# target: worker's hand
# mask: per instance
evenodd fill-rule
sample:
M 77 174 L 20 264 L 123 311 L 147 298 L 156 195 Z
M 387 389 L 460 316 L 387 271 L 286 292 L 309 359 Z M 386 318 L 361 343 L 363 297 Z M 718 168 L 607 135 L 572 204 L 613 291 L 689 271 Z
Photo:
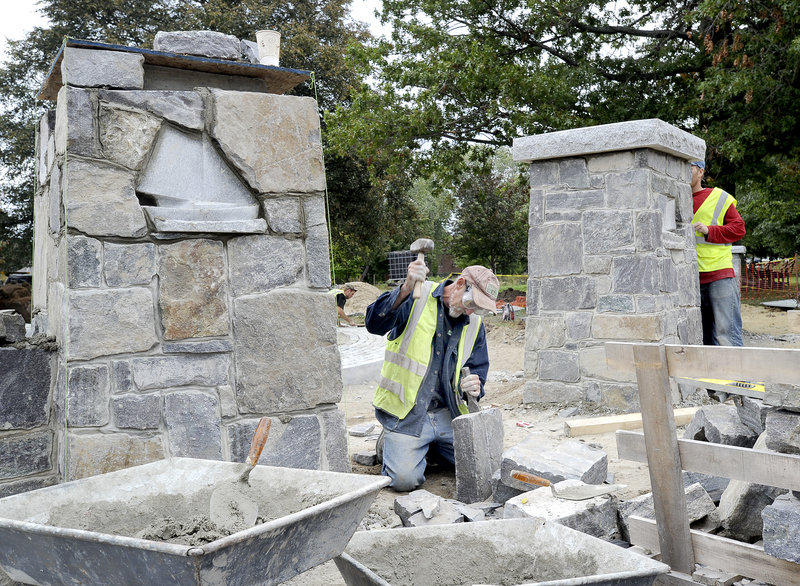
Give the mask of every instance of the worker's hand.
M 413 290 L 415 282 L 424 282 L 429 272 L 429 270 L 424 261 L 417 259 L 408 265 L 407 276 L 406 280 L 403 285 L 405 295 L 408 295 Z
M 479 375 L 472 374 L 465 377 L 460 381 L 460 387 L 461 391 L 470 395 L 476 398 L 480 396 L 481 386 Z
M 709 231 L 707 226 L 701 222 L 696 222 L 692 224 L 694 231 L 702 233 L 704 235 L 708 235 Z

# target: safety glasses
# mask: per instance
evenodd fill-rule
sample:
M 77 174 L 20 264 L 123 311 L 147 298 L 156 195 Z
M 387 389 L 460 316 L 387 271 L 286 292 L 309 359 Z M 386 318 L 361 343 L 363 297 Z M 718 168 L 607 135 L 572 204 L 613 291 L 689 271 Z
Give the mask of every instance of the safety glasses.
M 486 316 L 491 314 L 491 311 L 480 307 L 475 303 L 472 292 L 472 284 L 467 283 L 466 289 L 462 297 L 462 303 L 465 309 L 471 310 L 476 314 L 480 316 Z

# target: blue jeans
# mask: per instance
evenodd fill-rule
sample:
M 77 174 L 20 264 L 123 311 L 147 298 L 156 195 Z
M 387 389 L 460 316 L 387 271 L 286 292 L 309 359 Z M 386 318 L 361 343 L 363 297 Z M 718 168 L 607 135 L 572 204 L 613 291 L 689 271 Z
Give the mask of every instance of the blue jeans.
M 453 432 L 451 415 L 447 407 L 427 412 L 420 437 L 384 430 L 383 461 L 382 474 L 390 477 L 392 481 L 389 486 L 398 491 L 413 491 L 425 482 L 426 455 L 431 444 L 446 461 L 454 464 Z
M 727 278 L 700 285 L 702 325 L 703 329 L 703 344 L 708 345 L 735 346 L 743 346 L 742 337 L 742 325 L 740 307 L 740 294 L 737 279 L 733 278 Z

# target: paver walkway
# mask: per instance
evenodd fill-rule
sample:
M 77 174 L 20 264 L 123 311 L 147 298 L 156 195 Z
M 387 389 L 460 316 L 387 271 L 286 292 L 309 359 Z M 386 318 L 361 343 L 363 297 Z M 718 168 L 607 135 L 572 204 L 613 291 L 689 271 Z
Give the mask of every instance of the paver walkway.
M 386 336 L 379 336 L 369 333 L 366 328 L 361 327 L 338 327 L 337 332 L 338 343 L 341 359 L 342 378 L 344 384 L 357 384 L 376 379 L 379 375 L 383 360 L 386 343 Z

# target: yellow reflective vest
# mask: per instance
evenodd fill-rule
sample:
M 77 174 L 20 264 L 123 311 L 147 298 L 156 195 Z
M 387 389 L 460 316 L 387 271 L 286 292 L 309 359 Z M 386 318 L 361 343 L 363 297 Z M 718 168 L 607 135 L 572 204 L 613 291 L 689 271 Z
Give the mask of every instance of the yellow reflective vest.
M 695 231 L 696 248 L 699 272 L 709 272 L 727 268 L 733 268 L 732 261 L 732 243 L 713 243 L 707 242 L 705 237 L 702 233 Z M 695 213 L 691 223 L 700 222 L 708 226 L 718 226 L 723 225 L 725 215 L 730 206 L 736 204 L 736 200 L 731 195 L 719 188 L 714 188 Z
M 436 333 L 437 317 L 437 301 L 433 295 L 435 283 L 426 280 L 423 284 L 421 297 L 414 301 L 410 315 L 404 330 L 396 339 L 387 341 L 384 363 L 381 372 L 381 378 L 373 400 L 374 406 L 400 419 L 405 418 L 414 406 L 417 394 L 427 371 L 431 358 L 433 337 Z M 462 414 L 468 413 L 468 408 L 458 391 L 461 369 L 471 354 L 480 328 L 481 318 L 474 314 L 469 317 L 469 323 L 462 328 L 458 345 L 457 364 L 452 381 L 452 387 L 457 396 L 457 403 Z

